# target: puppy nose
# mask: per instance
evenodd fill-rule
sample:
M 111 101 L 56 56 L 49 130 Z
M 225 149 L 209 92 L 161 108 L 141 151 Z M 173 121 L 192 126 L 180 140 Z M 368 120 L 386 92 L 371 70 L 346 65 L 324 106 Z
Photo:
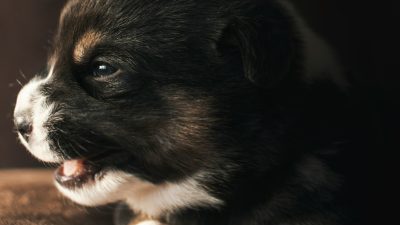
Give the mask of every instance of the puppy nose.
M 29 139 L 29 138 L 31 134 L 32 130 L 32 123 L 23 118 L 19 117 L 18 116 L 15 120 L 15 123 L 17 130 L 28 143 Z

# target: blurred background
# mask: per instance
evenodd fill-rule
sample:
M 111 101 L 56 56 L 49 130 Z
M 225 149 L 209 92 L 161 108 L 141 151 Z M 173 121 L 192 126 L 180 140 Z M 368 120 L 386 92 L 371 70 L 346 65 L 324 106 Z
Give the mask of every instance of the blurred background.
M 50 44 L 49 40 L 53 33 L 57 24 L 57 18 L 63 3 L 61 0 L 1 0 L 0 3 L 0 104 L 0 168 L 40 166 L 25 150 L 17 140 L 13 125 L 12 119 L 13 110 L 17 94 L 21 87 L 19 82 L 23 84 L 27 82 L 20 73 L 24 73 L 28 79 L 45 66 L 47 54 Z
M 364 91 L 359 93 L 365 97 L 366 104 L 373 103 L 378 105 L 374 112 L 378 118 L 388 118 L 382 113 L 391 113 L 390 109 L 382 112 L 397 86 L 396 78 L 400 70 L 396 70 L 399 57 L 395 46 L 400 39 L 393 30 L 398 29 L 400 18 L 398 11 L 399 1 L 379 1 L 379 4 L 375 1 L 323 0 L 292 0 L 313 28 L 332 44 L 346 68 L 347 72 Z M 20 74 L 23 73 L 28 79 L 41 69 L 45 64 L 50 41 L 58 21 L 58 15 L 63 4 L 64 0 L 0 0 L 0 129 L 0 168 L 29 167 L 40 166 L 19 143 L 13 130 L 12 114 L 17 93 L 20 88 L 20 83 L 24 84 L 28 81 Z M 369 121 L 376 129 L 376 138 L 384 137 L 386 129 L 379 120 Z

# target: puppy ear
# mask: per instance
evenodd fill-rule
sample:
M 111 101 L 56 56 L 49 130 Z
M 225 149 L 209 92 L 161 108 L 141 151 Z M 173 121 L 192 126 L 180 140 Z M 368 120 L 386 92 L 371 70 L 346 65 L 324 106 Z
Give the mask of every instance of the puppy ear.
M 230 54 L 235 53 L 240 56 L 242 66 L 245 77 L 256 85 L 264 87 L 273 87 L 283 79 L 288 76 L 294 68 L 295 64 L 294 61 L 296 53 L 296 47 L 299 45 L 295 34 L 294 26 L 290 18 L 286 16 L 282 8 L 276 6 L 272 7 L 266 4 L 259 7 L 253 6 L 241 6 L 237 11 L 238 13 L 230 21 L 222 35 L 219 43 L 219 47 L 223 54 Z

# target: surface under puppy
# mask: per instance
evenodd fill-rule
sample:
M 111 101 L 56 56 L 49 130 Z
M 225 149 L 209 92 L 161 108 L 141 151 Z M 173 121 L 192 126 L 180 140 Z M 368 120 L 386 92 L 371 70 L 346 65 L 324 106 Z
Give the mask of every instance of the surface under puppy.
M 70 0 L 63 9 L 46 70 L 40 73 L 22 89 L 18 97 L 14 115 L 21 141 L 33 155 L 42 161 L 59 164 L 54 183 L 62 193 L 74 201 L 83 205 L 93 206 L 122 201 L 127 204 L 131 210 L 117 210 L 125 214 L 130 211 L 132 218 L 126 219 L 126 215 L 117 215 L 117 223 L 185 225 L 216 224 L 284 224 L 333 225 L 346 223 L 346 213 L 339 199 L 342 182 L 330 166 L 333 153 L 347 148 L 346 143 L 351 142 L 351 119 L 348 115 L 347 84 L 329 47 L 308 28 L 287 2 L 272 0 L 227 1 L 197 0 L 156 1 L 97 0 Z

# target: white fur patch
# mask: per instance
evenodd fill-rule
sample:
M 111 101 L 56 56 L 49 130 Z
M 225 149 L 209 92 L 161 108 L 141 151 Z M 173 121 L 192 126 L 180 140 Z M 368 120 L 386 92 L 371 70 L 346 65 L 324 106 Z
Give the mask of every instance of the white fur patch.
M 50 148 L 50 144 L 48 138 L 48 130 L 43 126 L 47 121 L 54 111 L 55 105 L 53 104 L 48 105 L 46 102 L 46 98 L 40 95 L 34 103 L 34 106 L 32 110 L 33 125 L 32 123 L 33 128 L 32 133 L 29 139 L 29 149 L 32 153 L 36 157 L 41 160 L 47 162 L 60 162 L 63 160 L 55 153 Z
M 70 189 L 66 188 L 56 183 L 57 188 L 65 195 L 72 200 L 82 205 L 91 206 L 101 205 L 118 201 L 126 201 L 129 206 L 137 212 L 140 212 L 152 217 L 156 217 L 166 212 L 170 212 L 179 209 L 188 207 L 203 206 L 217 207 L 222 204 L 222 201 L 212 196 L 203 189 L 194 178 L 189 178 L 178 183 L 165 183 L 157 185 L 144 181 L 130 174 L 117 171 L 109 171 L 104 175 L 102 179 L 86 184 L 82 188 Z
M 218 207 L 224 203 L 220 200 L 212 196 L 197 182 L 196 178 L 203 176 L 200 172 L 192 178 L 188 178 L 178 183 L 166 183 L 158 185 L 142 182 L 140 184 L 136 183 L 134 188 L 131 189 L 127 198 L 127 202 L 130 207 L 136 211 L 139 211 L 151 216 L 157 216 L 164 212 L 168 211 L 170 212 L 181 208 L 201 206 Z
M 131 180 L 131 175 L 122 172 L 114 171 L 107 171 L 102 179 L 95 179 L 96 181 L 84 185 L 83 187 L 74 189 L 69 189 L 55 182 L 56 187 L 66 196 L 76 203 L 87 206 L 95 206 L 102 205 L 119 201 L 123 200 L 129 187 Z
M 21 134 L 18 135 L 23 145 L 37 158 L 45 162 L 61 162 L 63 159 L 50 149 L 50 144 L 48 140 L 48 132 L 44 125 L 48 120 L 54 110 L 54 104 L 47 104 L 46 99 L 39 91 L 41 86 L 47 82 L 52 75 L 55 66 L 52 66 L 46 79 L 42 80 L 35 78 L 22 88 L 18 96 L 16 106 L 14 112 L 15 120 L 18 122 L 24 121 L 32 123 L 32 133 L 31 133 L 28 141 L 23 138 Z

